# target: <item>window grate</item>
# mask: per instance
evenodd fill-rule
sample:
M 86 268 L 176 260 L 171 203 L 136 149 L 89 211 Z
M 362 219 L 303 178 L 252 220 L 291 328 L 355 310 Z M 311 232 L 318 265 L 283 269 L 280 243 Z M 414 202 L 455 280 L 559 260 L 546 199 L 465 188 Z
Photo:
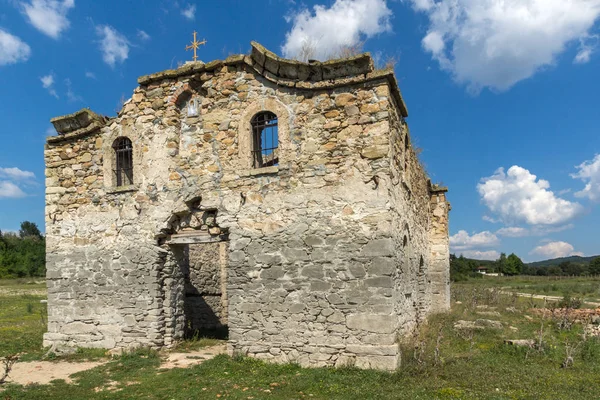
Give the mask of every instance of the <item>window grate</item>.
M 127 138 L 120 138 L 115 141 L 113 147 L 116 158 L 115 170 L 114 170 L 116 186 L 118 187 L 132 185 L 133 183 L 133 149 L 131 140 Z
M 278 123 L 277 116 L 271 112 L 263 112 L 256 115 L 251 121 L 253 136 L 253 146 L 252 155 L 254 168 L 259 168 L 271 166 L 275 166 L 279 164 L 278 144 Z

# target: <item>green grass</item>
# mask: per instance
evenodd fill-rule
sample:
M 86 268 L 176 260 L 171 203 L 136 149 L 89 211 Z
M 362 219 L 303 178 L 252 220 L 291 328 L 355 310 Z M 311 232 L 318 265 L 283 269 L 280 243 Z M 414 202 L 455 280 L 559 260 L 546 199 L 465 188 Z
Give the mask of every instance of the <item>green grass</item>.
M 560 277 L 514 276 L 516 277 L 486 277 L 469 281 L 467 285 L 475 285 L 489 287 L 501 287 L 518 292 L 554 296 L 563 296 L 568 293 L 573 297 L 578 297 L 588 301 L 600 302 L 600 278 L 580 277 L 572 277 L 570 278 Z
M 160 370 L 160 354 L 143 349 L 111 359 L 107 364 L 75 375 L 76 383 L 68 385 L 60 380 L 44 386 L 21 387 L 12 385 L 6 386 L 0 396 L 5 399 L 207 399 L 484 399 L 597 399 L 600 392 L 600 339 L 582 340 L 582 325 L 574 325 L 571 330 L 560 330 L 555 320 L 541 318 L 529 309 L 541 306 L 542 302 L 503 294 L 477 281 L 453 285 L 453 309 L 451 313 L 431 317 L 415 336 L 402 342 L 402 367 L 394 373 L 343 368 L 304 369 L 296 365 L 274 365 L 243 357 L 220 356 L 188 369 Z M 503 329 L 459 333 L 453 327 L 457 320 L 473 320 L 478 318 L 497 320 L 505 324 Z M 538 338 L 543 327 L 541 349 L 519 348 L 504 344 L 504 340 Z M 574 354 L 574 367 L 560 368 L 566 354 L 566 345 L 580 343 Z M 213 339 L 198 339 L 180 345 L 180 350 L 191 350 L 218 342 Z M 26 304 L 21 302 L 20 312 L 14 311 L 12 322 L 19 323 L 18 312 L 24 318 L 30 318 Z M 497 316 L 480 315 L 489 311 L 501 313 Z M 0 343 L 4 343 L 5 336 L 0 336 Z M 38 332 L 38 347 L 41 340 Z
M 47 305 L 39 302 L 47 296 L 38 294 L 33 295 L 26 292 L 38 293 L 45 291 L 45 284 L 29 284 L 24 281 L 18 281 L 0 280 L 0 357 L 12 354 L 23 353 L 22 359 L 31 359 L 40 357 L 42 353 L 42 335 L 46 330 Z

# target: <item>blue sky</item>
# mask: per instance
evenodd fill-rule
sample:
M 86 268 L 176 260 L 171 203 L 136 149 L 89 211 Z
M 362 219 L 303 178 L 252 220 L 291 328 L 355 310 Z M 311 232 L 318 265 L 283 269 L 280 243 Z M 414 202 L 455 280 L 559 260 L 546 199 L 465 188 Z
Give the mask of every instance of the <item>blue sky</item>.
M 254 39 L 282 56 L 296 57 L 303 43 L 309 43 L 314 57 L 323 59 L 360 43 L 382 63 L 393 57 L 399 83 L 409 110 L 409 122 L 414 145 L 422 149 L 421 158 L 434 182 L 441 182 L 450 187 L 452 251 L 469 256 L 492 259 L 502 252 L 514 252 L 527 261 L 575 254 L 600 255 L 600 155 L 599 68 L 600 0 L 325 0 L 300 2 L 288 0 L 154 1 L 0 0 L 0 217 L 0 230 L 18 230 L 21 221 L 30 220 L 44 226 L 44 140 L 51 132 L 50 118 L 86 107 L 107 115 L 115 115 L 119 101 L 130 97 L 138 76 L 174 67 L 192 57 L 184 49 L 194 29 L 209 42 L 199 50 L 200 59 L 207 61 L 249 51 L 249 42 Z

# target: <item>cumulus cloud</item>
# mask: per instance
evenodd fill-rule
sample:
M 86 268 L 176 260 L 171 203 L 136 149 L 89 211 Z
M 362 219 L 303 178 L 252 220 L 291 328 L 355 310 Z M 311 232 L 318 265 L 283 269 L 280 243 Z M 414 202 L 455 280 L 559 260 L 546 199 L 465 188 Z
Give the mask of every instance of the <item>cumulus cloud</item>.
M 195 19 L 196 7 L 196 5 L 192 4 L 191 4 L 187 6 L 189 7 L 184 8 L 181 10 L 181 14 L 187 19 L 191 21 Z
M 20 170 L 20 169 L 15 167 L 9 168 L 4 168 L 0 167 L 0 178 L 6 178 L 19 181 L 22 180 L 34 179 L 35 177 L 34 172 Z
M 499 259 L 500 255 L 500 253 L 499 252 L 494 250 L 486 251 L 470 250 L 466 250 L 468 251 L 462 251 L 461 254 L 465 257 L 478 260 L 495 260 Z
M 526 223 L 532 225 L 557 225 L 565 223 L 579 215 L 583 210 L 582 206 L 578 203 L 559 198 L 551 191 L 549 182 L 536 177 L 527 170 L 518 166 L 512 166 L 506 173 L 502 167 L 497 170 L 493 176 L 482 179 L 477 188 L 483 202 L 489 209 L 493 213 L 504 222 L 510 225 L 517 223 Z
M 54 87 L 54 75 L 55 74 L 51 73 L 47 75 L 40 78 L 43 88 L 47 89 L 50 95 L 51 95 L 58 99 L 59 97 Z
M 286 40 L 282 48 L 283 56 L 290 58 L 301 58 L 307 56 L 307 47 L 310 47 L 310 58 L 324 60 L 346 48 L 356 47 L 365 38 L 370 38 L 378 34 L 391 31 L 390 19 L 393 12 L 388 8 L 385 0 L 338 0 L 330 7 L 315 5 L 312 11 L 305 8 L 285 18 L 294 25 L 286 35 Z
M 575 196 L 582 198 L 587 198 L 595 202 L 600 202 L 600 154 L 597 154 L 593 160 L 583 162 L 583 163 L 576 167 L 579 171 L 571 176 L 577 179 L 581 179 L 586 185 L 584 189 L 575 193 Z
M 21 184 L 31 183 L 35 179 L 35 175 L 32 172 L 24 171 L 14 167 L 8 168 L 4 168 L 0 167 L 0 199 L 5 198 L 18 198 L 26 196 L 26 195 L 20 187 Z
M 486 231 L 470 235 L 465 230 L 461 230 L 456 234 L 450 237 L 450 245 L 453 252 L 478 248 L 492 247 L 500 244 L 500 241 L 496 235 L 488 231 Z
M 22 4 L 23 11 L 31 24 L 41 32 L 55 39 L 59 38 L 61 33 L 69 27 L 70 23 L 67 17 L 68 11 L 75 6 L 74 0 L 66 0 L 62 1 L 54 0 L 33 0 L 29 3 Z
M 125 36 L 124 36 L 111 26 L 107 25 L 101 25 L 96 28 L 96 33 L 100 40 L 100 46 L 103 56 L 103 61 L 113 68 L 115 67 L 116 63 L 122 63 L 128 58 L 129 48 L 129 43 Z
M 560 241 L 555 242 L 550 242 L 546 244 L 535 247 L 529 254 L 542 256 L 548 258 L 557 258 L 578 255 L 584 255 L 580 252 L 575 252 L 574 247 L 570 244 L 566 242 Z
M 6 181 L 0 180 L 0 199 L 5 198 L 19 198 L 27 196 L 19 187 L 10 181 Z
M 422 42 L 423 47 L 440 65 L 442 69 L 449 71 L 457 82 L 468 85 L 471 91 L 477 92 L 486 87 L 501 91 L 507 90 L 519 81 L 529 78 L 542 68 L 555 63 L 556 59 L 571 43 L 588 38 L 591 30 L 600 15 L 600 0 L 409 0 L 416 10 L 427 14 L 430 22 L 428 30 Z M 585 46 L 576 57 L 576 62 L 587 62 L 593 48 Z
M 31 49 L 28 44 L 21 40 L 20 38 L 9 33 L 4 30 L 0 29 L 0 66 L 18 63 L 19 62 L 23 62 L 28 60 L 31 54 Z

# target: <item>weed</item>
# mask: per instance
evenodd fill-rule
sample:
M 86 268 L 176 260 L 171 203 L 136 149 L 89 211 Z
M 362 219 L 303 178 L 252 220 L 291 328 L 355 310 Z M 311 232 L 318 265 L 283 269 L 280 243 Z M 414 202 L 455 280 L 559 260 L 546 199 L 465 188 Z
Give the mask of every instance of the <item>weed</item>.
M 14 364 L 16 363 L 20 356 L 16 355 L 9 355 L 0 360 L 0 361 L 2 365 L 0 372 L 0 385 L 4 384 L 6 379 L 10 373 Z
M 583 327 L 578 322 L 568 330 L 561 329 L 541 312 L 542 319 L 527 317 L 532 307 L 546 309 L 542 300 L 515 297 L 502 288 L 513 284 L 526 285 L 532 281 L 518 282 L 516 278 L 490 281 L 486 279 L 452 285 L 453 310 L 446 314 L 434 315 L 415 329 L 415 335 L 401 341 L 402 367 L 393 373 L 352 368 L 303 368 L 295 364 L 270 364 L 238 354 L 233 357 L 221 355 L 194 367 L 185 369 L 159 370 L 160 360 L 158 353 L 151 349 L 138 349 L 112 358 L 105 365 L 74 375 L 77 384 L 59 383 L 22 387 L 11 385 L 3 386 L 2 397 L 9 399 L 54 400 L 99 399 L 212 399 L 216 398 L 239 399 L 400 399 L 574 399 L 596 399 L 600 390 L 598 378 L 600 371 L 600 338 L 582 337 Z M 0 349 L 5 355 L 26 351 L 25 357 L 39 357 L 43 331 L 38 314 L 38 300 L 13 296 L 0 298 Z M 491 329 L 456 331 L 453 327 L 458 320 L 474 321 L 482 317 L 476 313 L 483 307 L 497 310 L 499 315 L 491 318 L 502 324 L 503 329 Z M 543 350 L 505 345 L 504 339 L 535 339 Z M 200 334 L 179 345 L 184 349 L 211 343 Z M 83 349 L 68 357 L 88 358 L 102 355 L 99 351 Z M 25 313 L 28 301 L 35 305 L 33 314 Z M 540 293 L 538 283 L 533 281 L 533 292 Z M 583 282 L 573 279 L 569 283 L 583 287 Z M 561 290 L 568 282 L 561 281 L 556 283 Z
M 558 306 L 562 308 L 571 309 L 579 309 L 583 305 L 583 301 L 579 298 L 572 298 L 570 292 L 565 292 L 563 296 L 563 299 L 559 302 Z

